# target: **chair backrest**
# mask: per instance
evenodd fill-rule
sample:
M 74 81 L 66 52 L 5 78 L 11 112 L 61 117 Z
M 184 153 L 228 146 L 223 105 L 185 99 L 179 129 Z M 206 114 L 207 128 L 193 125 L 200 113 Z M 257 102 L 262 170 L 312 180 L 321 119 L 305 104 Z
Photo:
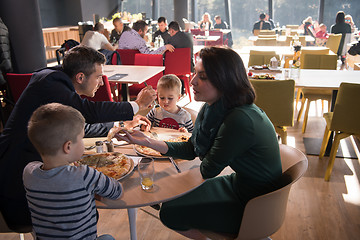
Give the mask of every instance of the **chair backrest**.
M 116 49 L 116 50 L 120 55 L 120 57 L 122 65 L 134 65 L 135 59 L 135 55 L 136 53 L 140 53 L 140 51 L 136 49 Z M 115 60 L 113 56 L 112 63 L 114 65 L 118 64 L 115 62 L 116 58 Z
M 20 239 L 24 239 L 22 235 L 24 235 L 21 233 L 28 233 L 32 232 L 32 226 L 22 226 L 18 227 L 15 229 L 10 229 L 5 220 L 1 212 L 0 213 L 0 233 L 20 233 Z
M 96 92 L 94 97 L 81 96 L 84 98 L 87 98 L 88 100 L 97 102 L 100 101 L 109 101 L 113 102 L 113 99 L 111 95 L 111 90 L 109 82 L 107 76 L 103 75 L 103 86 L 100 86 L 98 90 Z
M 279 183 L 279 189 L 252 199 L 246 204 L 239 232 L 237 239 L 263 239 L 275 233 L 281 226 L 284 220 L 287 206 L 288 198 L 291 186 L 299 179 L 303 176 L 307 169 L 308 165 L 308 161 L 305 155 L 300 151 L 292 147 L 285 145 L 279 145 L 283 172 L 283 174 Z
M 27 86 L 29 82 L 31 77 L 32 77 L 32 73 L 26 74 L 21 74 L 7 73 L 6 76 L 7 81 L 10 88 L 11 93 L 14 101 L 16 103 Z
M 207 42 L 206 46 L 222 46 L 223 44 L 223 33 L 220 31 L 216 30 L 213 30 L 209 31 L 209 36 L 220 36 L 220 37 L 217 41 L 213 42 Z
M 336 54 L 338 50 L 342 35 L 343 34 L 329 34 L 329 37 L 326 43 L 326 47 L 330 49 L 330 50 Z
M 286 25 L 286 28 L 294 29 L 298 29 L 299 27 L 299 25 Z
M 259 46 L 276 46 L 277 44 L 277 39 L 275 38 L 258 38 L 254 43 L 254 45 Z
M 306 46 L 306 36 L 299 36 L 299 40 L 302 46 Z
M 191 34 L 196 35 L 205 35 L 205 32 L 200 29 L 190 29 Z
M 262 35 L 275 35 L 275 33 L 276 35 L 275 30 L 261 30 L 260 29 L 259 36 Z
M 251 80 L 251 84 L 252 84 L 255 90 L 256 96 L 255 100 L 255 104 L 263 110 L 267 115 L 275 127 L 276 126 L 293 126 L 294 106 L 293 108 L 295 85 L 295 80 Z
M 279 62 L 280 60 L 279 54 L 278 56 L 275 51 L 266 51 L 250 50 L 250 52 L 248 66 L 261 65 L 270 63 L 270 59 L 275 56 Z
M 254 29 L 253 31 L 253 35 L 256 36 L 258 36 L 260 32 L 260 29 Z
M 146 66 L 163 66 L 163 55 L 159 54 L 144 54 L 139 53 L 135 54 L 135 65 Z M 129 87 L 129 92 L 130 96 L 134 96 L 138 94 L 145 86 L 144 82 L 141 84 L 133 84 L 133 85 Z M 155 89 L 157 89 L 157 84 L 159 79 L 163 76 L 163 72 L 161 72 L 156 75 L 152 77 L 145 81 L 148 85 L 152 86 Z
M 165 56 L 165 74 L 174 74 L 179 76 L 180 75 L 184 75 L 191 74 L 191 57 L 190 48 L 177 48 L 172 52 L 166 51 Z
M 2 213 L 0 211 L 0 233 L 5 233 L 14 232 L 10 229 L 9 228 L 3 217 Z
M 329 54 L 329 49 L 327 48 L 316 48 L 312 49 L 310 48 L 306 48 L 308 49 L 303 49 L 301 50 L 300 61 L 300 68 L 304 68 L 305 59 L 306 61 L 307 59 L 307 55 L 311 55 L 316 56 L 315 62 L 312 62 L 311 57 L 309 61 L 307 61 L 308 63 L 307 65 L 309 66 L 314 65 L 314 67 L 319 64 L 316 63 L 317 59 L 318 61 L 318 56 L 323 55 Z M 312 68 L 315 69 L 319 69 L 317 68 Z M 310 63 L 308 62 L 311 61 Z
M 360 84 L 346 83 L 341 83 L 337 96 L 330 128 L 330 130 L 337 130 L 356 135 L 356 134 L 360 134 L 360 90 Z

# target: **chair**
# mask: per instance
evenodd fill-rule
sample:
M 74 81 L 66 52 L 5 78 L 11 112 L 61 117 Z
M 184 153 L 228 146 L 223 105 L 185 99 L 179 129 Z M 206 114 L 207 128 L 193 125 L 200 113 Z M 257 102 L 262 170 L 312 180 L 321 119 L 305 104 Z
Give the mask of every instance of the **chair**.
M 259 36 L 258 34 L 258 38 L 276 38 L 276 35 L 261 35 L 261 32 Z
M 120 54 L 120 58 L 122 63 L 122 65 L 134 65 L 135 59 L 135 54 L 140 53 L 140 51 L 136 49 L 116 49 L 116 51 Z M 114 55 L 112 60 L 112 64 L 114 65 L 118 64 L 117 63 L 116 55 Z
M 327 145 L 330 135 L 331 131 L 334 131 L 335 135 L 330 154 L 328 166 L 325 175 L 325 181 L 329 181 L 339 144 L 340 140 L 349 136 L 354 135 L 360 137 L 360 124 L 359 126 L 360 118 L 360 84 L 345 83 L 341 83 L 338 93 L 334 109 L 334 111 L 326 113 L 323 115 L 326 122 L 326 126 L 323 139 L 322 144 L 320 151 L 319 158 L 323 158 Z
M 99 87 L 99 88 L 96 92 L 94 97 L 81 96 L 83 97 L 81 98 L 87 98 L 88 100 L 97 102 L 98 101 L 109 101 L 113 102 L 114 101 L 111 95 L 111 91 L 109 82 L 107 76 L 103 75 L 103 81 L 104 85 Z
M 326 47 L 330 49 L 333 53 L 337 54 L 337 53 L 339 46 L 341 40 L 342 34 L 329 34 L 329 37 L 326 43 Z
M 258 38 L 254 43 L 255 46 L 277 46 L 277 39 L 275 38 Z
M 258 36 L 260 32 L 260 29 L 254 29 L 253 31 L 253 35 L 256 36 Z
M 276 37 L 276 33 L 275 30 L 260 30 L 259 35 L 263 35 L 261 36 L 265 35 L 269 35 L 274 36 L 275 35 Z
M 2 213 L 0 211 L 0 233 L 13 233 L 15 232 L 20 234 L 20 240 L 25 240 L 24 233 L 28 233 L 32 232 L 32 227 L 24 227 L 20 229 L 13 230 L 9 228 L 4 218 L 3 217 Z
M 139 53 L 135 54 L 135 65 L 148 66 L 163 66 L 163 55 L 159 54 L 142 54 Z M 133 85 L 129 87 L 129 90 L 130 98 L 135 97 L 145 86 L 144 82 L 141 84 L 133 84 Z M 155 89 L 157 89 L 157 83 L 159 79 L 163 76 L 163 72 L 160 73 L 146 80 L 146 83 L 151 86 Z
M 206 46 L 222 46 L 223 44 L 223 33 L 220 31 L 215 30 L 211 30 L 210 32 L 209 30 L 209 36 L 220 36 L 220 37 L 217 41 L 213 42 L 206 42 Z
M 204 37 L 205 33 L 205 32 L 200 29 L 190 29 L 191 34 L 194 35 L 203 35 Z
M 266 51 L 250 50 L 250 52 L 248 66 L 261 65 L 268 64 L 270 63 L 270 59 L 275 56 L 279 62 L 280 58 L 279 55 L 277 55 L 275 51 Z
M 26 74 L 22 74 L 8 73 L 7 72 L 6 77 L 11 93 L 14 103 L 16 103 L 27 86 L 32 76 L 32 73 Z
M 190 113 L 192 122 L 193 122 L 194 125 L 198 114 L 198 110 L 197 112 L 196 110 L 185 107 L 183 107 L 183 109 Z
M 293 104 L 294 100 L 295 82 L 294 80 L 251 80 L 251 84 L 252 84 L 255 90 L 256 96 L 255 100 L 255 104 L 263 110 L 267 115 L 273 124 L 277 133 L 280 135 L 281 140 L 283 144 L 287 144 L 287 126 L 293 126 L 294 110 Z
M 297 30 L 299 27 L 299 25 L 286 25 L 286 28 L 293 29 Z
M 239 232 L 236 237 L 228 234 L 224 234 L 215 232 L 200 230 L 202 233 L 211 239 L 216 240 L 231 239 L 244 240 L 265 239 L 277 231 L 283 224 L 285 217 L 289 193 L 292 185 L 303 176 L 307 169 L 308 165 L 308 161 L 305 155 L 300 151 L 292 147 L 285 145 L 279 145 L 283 172 L 281 179 L 279 181 L 279 188 L 269 193 L 253 198 L 246 204 Z
M 191 66 L 191 55 L 190 48 L 176 48 L 174 52 L 165 51 L 165 69 L 164 74 L 174 74 L 183 80 L 186 94 L 189 96 L 190 102 L 192 101 L 191 96 L 190 88 Z

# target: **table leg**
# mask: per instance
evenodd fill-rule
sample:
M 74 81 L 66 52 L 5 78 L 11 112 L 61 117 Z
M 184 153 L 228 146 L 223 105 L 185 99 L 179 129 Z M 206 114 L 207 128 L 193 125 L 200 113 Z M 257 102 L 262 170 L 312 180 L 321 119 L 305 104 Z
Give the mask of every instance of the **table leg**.
M 129 91 L 128 84 L 124 83 L 123 83 L 121 87 L 121 90 L 122 94 L 121 92 L 122 97 L 122 101 L 129 101 L 130 99 L 129 95 Z
M 130 228 L 130 236 L 131 240 L 137 240 L 136 227 L 136 220 L 137 212 L 137 208 L 129 208 L 127 209 L 128 213 L 128 216 Z
M 331 149 L 333 141 L 334 133 L 332 130 L 328 141 L 327 147 L 325 152 L 325 156 L 329 156 L 330 154 Z M 334 110 L 334 108 L 335 104 L 338 91 L 339 90 L 333 90 L 332 95 L 331 103 L 330 107 L 330 111 L 333 112 Z

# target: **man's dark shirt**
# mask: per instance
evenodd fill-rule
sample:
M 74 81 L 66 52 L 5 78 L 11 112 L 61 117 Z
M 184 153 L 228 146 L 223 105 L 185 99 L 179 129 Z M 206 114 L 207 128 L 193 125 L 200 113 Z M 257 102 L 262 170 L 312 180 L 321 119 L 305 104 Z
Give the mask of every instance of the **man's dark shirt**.
M 191 34 L 180 31 L 178 31 L 175 35 L 169 38 L 168 42 L 164 42 L 167 44 L 170 44 L 174 46 L 176 48 L 190 48 L 191 52 L 191 69 L 192 73 L 194 70 L 193 51 L 193 41 L 192 36 Z
M 115 44 L 118 43 L 119 39 L 120 39 L 121 35 L 124 31 L 127 31 L 131 29 L 132 28 L 127 27 L 129 26 L 124 25 L 123 27 L 123 31 L 120 33 L 117 32 L 116 29 L 113 29 L 110 36 L 110 42 L 111 44 Z
M 155 38 L 159 36 L 161 36 L 163 39 L 165 44 L 168 41 L 171 36 L 170 35 L 168 32 L 167 28 L 165 32 L 160 32 L 162 31 L 158 30 L 154 33 L 152 38 L 152 42 L 155 42 Z
M 271 24 L 267 21 L 263 21 L 260 20 L 256 22 L 253 27 L 253 31 L 257 29 L 258 29 L 263 30 L 271 30 Z M 262 28 L 260 29 L 260 25 L 262 21 L 263 22 Z
M 24 91 L 15 106 L 0 137 L 0 210 L 9 225 L 14 226 L 25 225 L 31 225 L 31 221 L 22 180 L 22 173 L 24 168 L 29 162 L 36 161 L 41 161 L 41 157 L 31 143 L 27 135 L 27 128 L 28 122 L 33 112 L 42 105 L 55 102 L 70 106 L 80 111 L 89 125 L 85 128 L 87 136 L 96 136 L 103 135 L 112 125 L 104 126 L 96 123 L 103 123 L 120 120 L 131 120 L 133 117 L 133 109 L 130 103 L 126 102 L 92 102 L 82 98 L 76 93 L 71 79 L 59 68 L 47 68 L 34 73 L 29 84 Z M 59 136 L 63 133 L 59 132 Z

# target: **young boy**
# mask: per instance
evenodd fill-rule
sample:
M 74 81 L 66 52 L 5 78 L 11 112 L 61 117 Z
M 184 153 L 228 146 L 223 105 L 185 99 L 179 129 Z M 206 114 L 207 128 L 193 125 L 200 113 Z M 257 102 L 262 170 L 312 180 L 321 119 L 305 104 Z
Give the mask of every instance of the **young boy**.
M 42 161 L 31 162 L 24 168 L 23 179 L 34 230 L 38 239 L 97 239 L 97 215 L 94 194 L 113 199 L 119 198 L 122 193 L 122 187 L 120 183 L 108 177 L 94 169 L 84 165 L 80 166 L 70 166 L 69 164 L 79 160 L 83 154 L 84 150 L 83 138 L 85 121 L 81 113 L 74 108 L 57 103 L 51 103 L 39 107 L 31 117 L 28 126 L 28 137 L 40 155 Z M 98 239 L 114 239 L 108 235 L 102 235 Z
M 152 124 L 152 126 L 159 127 L 178 129 L 182 132 L 193 132 L 193 125 L 190 113 L 180 107 L 176 105 L 181 96 L 181 82 L 179 78 L 172 74 L 164 75 L 164 76 L 160 78 L 157 85 L 158 99 L 160 107 L 154 107 L 146 116 Z

